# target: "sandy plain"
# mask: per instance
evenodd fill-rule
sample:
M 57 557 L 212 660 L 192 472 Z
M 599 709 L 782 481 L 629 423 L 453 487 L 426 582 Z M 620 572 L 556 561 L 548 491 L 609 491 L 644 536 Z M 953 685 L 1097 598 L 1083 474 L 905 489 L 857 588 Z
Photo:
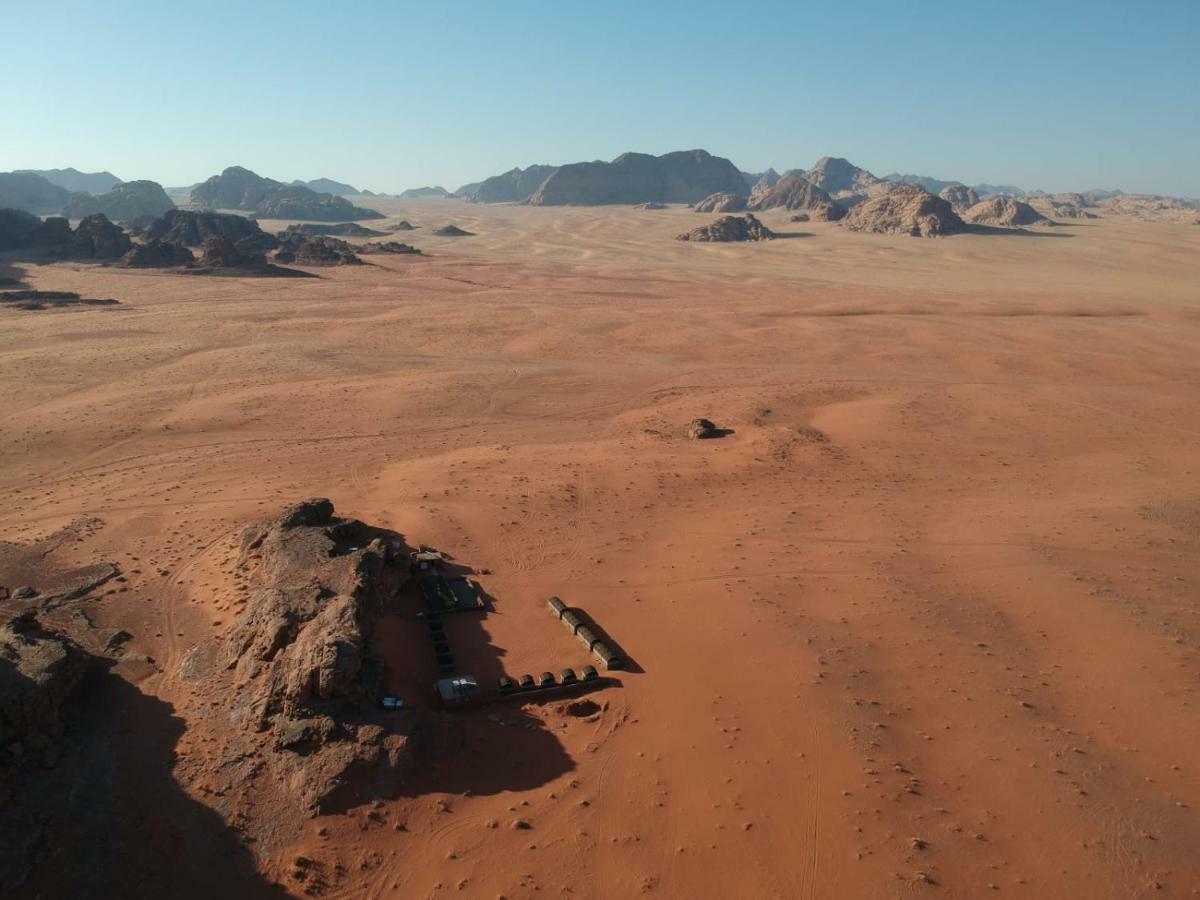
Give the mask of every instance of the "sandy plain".
M 128 581 L 86 607 L 94 622 L 127 629 L 152 664 L 117 666 L 130 719 L 108 796 L 125 823 L 88 871 L 108 895 L 301 896 L 290 862 L 300 853 L 320 863 L 331 897 L 1091 897 L 1186 896 L 1200 892 L 1200 391 L 1200 227 L 1110 219 L 1016 235 L 969 235 L 933 240 L 861 235 L 768 212 L 763 221 L 791 237 L 758 245 L 693 245 L 672 238 L 706 218 L 689 210 L 573 209 L 382 201 L 383 210 L 422 227 L 402 236 L 430 255 L 320 271 L 313 280 L 202 278 L 74 264 L 19 266 L 30 286 L 120 299 L 120 307 L 0 313 L 0 540 L 31 541 L 83 516 L 101 520 L 64 558 L 118 563 Z M 479 570 L 496 610 L 481 623 L 480 676 L 582 666 L 588 659 L 543 608 L 552 593 L 590 611 L 635 661 L 587 720 L 562 715 L 555 705 L 468 713 L 468 748 L 390 800 L 304 823 L 297 838 L 239 853 L 217 836 L 228 808 L 195 760 L 215 718 L 177 673 L 188 647 L 229 625 L 238 606 L 228 567 L 232 539 L 246 522 L 307 496 L 330 496 L 341 512 L 438 546 Z M 78 884 L 83 827 L 29 889 L 46 897 Z M 422 691 L 426 674 L 398 650 L 389 670 L 397 691 Z M 720 441 L 687 441 L 682 430 L 697 415 L 734 430 Z M 476 236 L 437 239 L 431 228 L 453 221 Z

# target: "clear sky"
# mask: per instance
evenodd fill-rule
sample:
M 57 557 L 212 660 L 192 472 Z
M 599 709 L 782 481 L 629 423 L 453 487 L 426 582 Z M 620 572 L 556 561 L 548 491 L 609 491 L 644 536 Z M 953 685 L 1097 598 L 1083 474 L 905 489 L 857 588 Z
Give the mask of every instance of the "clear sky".
M 195 3 L 0 0 L 5 45 L 0 55 L 0 169 L 71 167 L 185 186 L 236 163 L 281 180 L 327 176 L 381 192 L 439 183 L 451 189 L 512 167 L 702 147 L 750 171 L 806 167 L 822 155 L 844 156 L 880 175 L 895 171 L 1052 190 L 1113 188 L 1200 197 L 1200 0 L 965 0 L 735 3 L 688 0 L 373 2 L 206 0 Z

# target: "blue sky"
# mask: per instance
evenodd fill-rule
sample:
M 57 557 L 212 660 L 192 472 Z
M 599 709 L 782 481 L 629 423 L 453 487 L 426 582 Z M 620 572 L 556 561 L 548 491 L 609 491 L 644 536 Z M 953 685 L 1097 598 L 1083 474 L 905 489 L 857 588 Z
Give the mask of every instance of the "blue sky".
M 0 169 L 70 167 L 187 185 L 236 163 L 281 180 L 327 176 L 386 192 L 437 182 L 449 188 L 520 165 L 612 157 L 628 149 L 654 153 L 701 146 L 747 169 L 806 167 L 822 155 L 844 156 L 878 174 L 896 171 L 1053 190 L 1103 187 L 1200 197 L 1200 0 L 944 2 L 623 2 L 307 2 L 61 2 L 46 4 L 0 0 L 6 40 L 0 59 Z

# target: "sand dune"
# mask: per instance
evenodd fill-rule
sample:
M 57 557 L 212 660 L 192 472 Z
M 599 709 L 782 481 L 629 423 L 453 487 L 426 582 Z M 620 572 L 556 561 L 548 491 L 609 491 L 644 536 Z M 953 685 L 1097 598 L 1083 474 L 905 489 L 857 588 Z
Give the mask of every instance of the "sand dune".
M 317 860 L 330 897 L 813 897 L 977 896 L 1121 898 L 1200 891 L 1200 721 L 1194 713 L 1200 585 L 1198 228 L 1114 217 L 1015 236 L 970 234 L 932 240 L 860 234 L 767 211 L 762 222 L 790 240 L 707 246 L 673 240 L 699 220 L 692 209 L 541 208 L 379 200 L 378 209 L 421 227 L 404 235 L 425 257 L 381 257 L 304 280 L 206 279 L 72 263 L 22 268 L 27 285 L 120 299 L 112 308 L 1 312 L 0 540 L 28 541 L 85 515 L 105 523 L 68 552 L 74 562 L 114 561 L 128 581 L 85 607 L 97 624 L 126 630 L 156 665 L 116 669 L 184 722 L 173 777 L 196 803 L 225 812 L 220 783 L 197 760 L 223 720 L 178 673 L 188 649 L 229 625 L 238 607 L 227 535 L 300 497 L 330 496 L 341 511 L 438 546 L 479 571 L 496 610 L 484 622 L 478 664 L 513 673 L 585 665 L 589 657 L 544 611 L 551 593 L 593 612 L 637 663 L 589 716 L 570 716 L 559 703 L 464 713 L 468 747 L 396 797 L 304 823 L 298 835 L 254 848 L 263 875 L 300 896 L 293 859 Z M 683 430 L 699 415 L 733 431 L 718 441 L 688 441 Z M 170 882 L 146 871 L 110 876 L 127 891 Z M 393 689 L 412 694 L 425 683 L 396 662 Z M 48 869 L 34 885 L 52 897 L 71 873 Z M 476 236 L 440 239 L 431 231 L 451 221 Z

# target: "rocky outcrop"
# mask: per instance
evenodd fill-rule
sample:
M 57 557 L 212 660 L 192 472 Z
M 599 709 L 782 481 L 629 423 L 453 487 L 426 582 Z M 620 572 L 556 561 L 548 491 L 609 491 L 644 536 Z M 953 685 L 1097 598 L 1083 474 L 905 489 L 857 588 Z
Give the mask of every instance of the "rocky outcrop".
M 188 265 L 196 261 L 193 252 L 182 245 L 160 240 L 152 240 L 146 243 L 136 245 L 121 258 L 120 266 L 130 268 L 166 268 Z
M 448 190 L 441 186 L 425 186 L 419 188 L 403 190 L 398 196 L 399 199 L 434 199 L 447 198 L 453 196 Z
M 818 204 L 807 211 L 813 221 L 828 221 L 835 222 L 844 219 L 847 214 L 847 208 L 836 202 Z
M 384 218 L 378 211 L 356 207 L 343 197 L 328 193 L 318 193 L 303 185 L 285 184 L 259 175 L 241 167 L 230 167 L 196 187 L 191 193 L 192 203 L 211 209 L 229 209 L 253 212 L 265 218 L 290 219 L 306 219 L 320 221 L 348 221 L 365 219 Z
M 1054 224 L 1026 202 L 1009 197 L 994 196 L 970 206 L 963 215 L 963 219 L 973 224 L 998 227 L 1018 227 Z
M 760 193 L 757 199 L 751 203 L 749 208 L 756 210 L 767 210 L 777 208 L 790 210 L 815 208 L 832 203 L 832 198 L 827 192 L 813 184 L 799 174 L 791 173 L 781 178 L 772 188 Z
M 672 152 L 659 157 L 638 153 L 626 153 L 609 162 L 585 162 L 562 166 L 546 179 L 528 201 L 533 205 L 580 205 L 635 204 L 652 201 L 667 203 L 695 203 L 716 192 L 740 193 L 746 189 L 741 174 L 729 160 L 714 156 L 702 150 Z
M 394 232 L 415 230 L 415 226 L 406 220 L 400 220 L 400 221 L 387 227 Z
M 960 232 L 966 227 L 947 201 L 933 195 L 917 184 L 899 186 L 881 197 L 863 202 L 851 209 L 842 222 L 850 231 L 932 237 Z
M 963 212 L 980 201 L 974 189 L 961 184 L 953 184 L 945 187 L 939 192 L 938 196 L 947 201 L 956 212 Z
M 725 216 L 708 225 L 697 228 L 678 236 L 677 240 L 700 242 L 730 242 L 772 240 L 776 235 L 767 228 L 753 215 L 747 214 L 743 216 Z
M 422 251 L 411 245 L 394 241 L 363 244 L 356 249 L 360 255 L 375 254 L 420 255 Z
M 75 229 L 70 247 L 71 258 L 82 259 L 118 259 L 132 249 L 132 241 L 122 228 L 114 224 L 104 214 L 98 213 L 84 218 Z
M 297 234 L 286 235 L 275 255 L 277 262 L 307 266 L 332 266 L 362 264 L 351 245 L 344 241 L 328 236 Z
M 481 182 L 465 185 L 458 190 L 457 195 L 477 202 L 486 203 L 521 202 L 530 198 L 547 178 L 558 170 L 556 166 L 534 164 L 524 169 L 515 167 L 507 172 L 487 178 Z
M 33 245 L 34 237 L 42 223 L 40 217 L 20 209 L 6 208 L 0 210 L 0 252 L 26 248 Z
M 263 231 L 256 221 L 238 215 L 173 209 L 150 225 L 145 232 L 147 240 L 160 240 L 188 247 L 202 247 L 208 239 L 216 237 L 228 238 L 241 253 L 262 254 L 277 247 L 280 243 L 274 236 Z
M 721 436 L 723 433 L 712 421 L 705 418 L 695 418 L 689 425 L 687 431 L 688 437 L 692 439 L 710 439 Z
M 842 158 L 823 157 L 809 169 L 802 173 L 805 179 L 822 190 L 834 199 L 879 196 L 892 188 L 891 184 Z
M 41 215 L 47 214 L 58 215 L 71 199 L 71 193 L 65 189 L 48 181 L 39 175 L 28 172 L 0 173 L 0 208 L 11 208 Z
M 448 237 L 474 236 L 474 233 L 464 230 L 453 224 L 449 224 L 438 228 L 432 232 L 434 235 Z
M 261 268 L 267 265 L 265 255 L 261 253 L 243 252 L 229 237 L 215 236 L 205 239 L 203 246 L 202 255 L 199 261 L 201 267 L 212 269 L 250 269 Z
M 31 610 L 15 618 L 0 628 L 0 771 L 21 764 L 28 753 L 47 750 L 60 733 L 59 709 L 86 672 L 92 661 L 91 657 L 66 635 L 43 626 Z
M 175 208 L 174 204 L 160 185 L 152 181 L 141 180 L 122 183 L 113 188 L 110 192 L 96 196 L 85 194 L 75 194 L 63 210 L 63 216 L 74 219 L 100 213 L 117 222 L 129 222 L 145 216 L 158 217 Z
M 294 180 L 290 184 L 306 187 L 318 193 L 327 193 L 342 196 L 354 196 L 366 193 L 351 185 L 326 178 L 319 178 L 310 181 Z
M 1052 219 L 1094 219 L 1100 217 L 1089 209 L 1093 204 L 1091 198 L 1079 193 L 1061 193 L 1039 197 L 1030 197 L 1027 202 L 1040 213 Z
M 705 213 L 731 213 L 743 211 L 747 208 L 747 200 L 745 196 L 727 192 L 719 192 L 706 197 L 695 205 L 695 211 Z
M 769 168 L 768 170 L 760 175 L 751 186 L 749 192 L 748 203 L 754 203 L 774 187 L 779 181 L 781 177 L 773 168 Z
M 346 237 L 362 237 L 366 238 L 387 236 L 387 232 L 374 230 L 352 222 L 331 224 L 305 223 L 289 225 L 281 236 L 297 234 L 304 235 L 316 235 Z

